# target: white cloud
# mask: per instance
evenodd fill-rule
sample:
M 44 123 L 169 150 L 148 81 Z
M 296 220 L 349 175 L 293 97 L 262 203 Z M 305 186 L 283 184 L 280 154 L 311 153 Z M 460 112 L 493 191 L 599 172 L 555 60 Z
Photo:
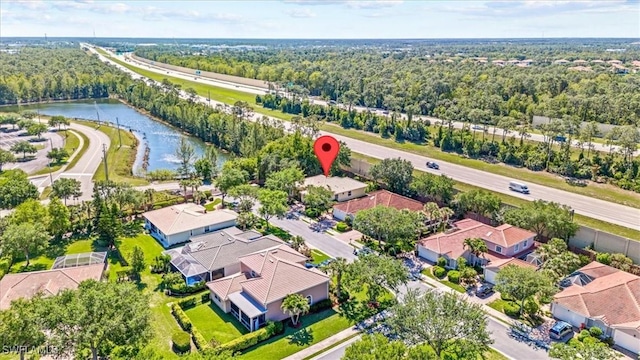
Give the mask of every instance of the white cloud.
M 403 0 L 324 0 L 326 1 L 318 0 L 283 0 L 283 2 L 288 4 L 305 5 L 346 5 L 351 8 L 362 9 L 376 9 L 388 7 L 392 7 L 403 3 Z
M 426 10 L 437 10 L 448 12 L 458 13 L 482 17 L 535 17 L 555 15 L 563 13 L 571 13 L 575 14 L 580 13 L 593 12 L 598 13 L 637 10 L 638 8 L 635 0 L 615 0 L 603 1 L 581 0 L 558 0 L 554 1 L 528 0 L 521 0 L 517 1 L 495 1 L 473 2 L 464 2 L 446 3 L 441 6 L 431 7 L 425 7 Z
M 304 9 L 291 9 L 286 11 L 286 13 L 292 17 L 297 18 L 311 18 L 317 16 L 314 12 L 307 8 L 302 8 Z

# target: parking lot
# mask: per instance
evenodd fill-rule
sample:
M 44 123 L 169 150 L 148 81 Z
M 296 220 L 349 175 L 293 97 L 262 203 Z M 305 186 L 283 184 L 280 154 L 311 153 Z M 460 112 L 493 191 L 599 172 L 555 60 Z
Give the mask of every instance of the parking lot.
M 7 164 L 2 168 L 7 169 L 18 168 L 28 173 L 32 173 L 44 168 L 48 165 L 49 161 L 45 155 L 50 151 L 52 143 L 54 148 L 63 147 L 63 137 L 54 132 L 43 132 L 41 141 L 33 141 L 37 137 L 27 135 L 25 130 L 13 129 L 11 125 L 0 126 L 0 148 L 9 151 L 14 144 L 24 141 L 29 141 L 34 145 L 40 148 L 35 154 L 27 154 L 27 160 Z M 14 154 L 19 161 L 24 154 Z

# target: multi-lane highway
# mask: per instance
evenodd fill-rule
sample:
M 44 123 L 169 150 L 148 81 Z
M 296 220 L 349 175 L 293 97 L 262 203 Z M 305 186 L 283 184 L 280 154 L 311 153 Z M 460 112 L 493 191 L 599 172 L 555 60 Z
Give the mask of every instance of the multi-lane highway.
M 236 90 L 253 94 L 265 95 L 269 90 L 266 84 L 264 87 L 252 86 L 240 83 L 235 83 L 228 81 L 218 80 L 207 77 L 197 76 L 183 68 L 186 71 L 177 71 L 164 67 L 167 64 L 157 63 L 151 64 L 140 61 L 128 55 L 126 56 L 119 56 L 119 58 L 139 67 L 156 70 L 161 73 L 187 80 L 193 80 L 197 78 L 197 81 L 208 83 L 219 87 Z M 359 112 L 368 111 L 376 112 L 379 114 L 384 114 L 383 109 L 375 109 L 353 105 L 352 109 Z M 526 139 L 544 143 L 545 139 L 543 134 L 529 133 Z M 592 143 L 593 149 L 599 151 L 610 152 L 610 147 L 601 143 Z M 497 127 L 487 126 L 486 130 L 490 135 L 494 132 L 501 137 L 504 130 Z M 315 104 L 327 106 L 328 102 L 316 97 L 311 97 L 310 100 Z M 444 120 L 428 116 L 420 116 L 419 119 L 428 120 L 432 122 L 447 122 Z M 453 121 L 452 126 L 459 129 L 465 126 L 464 122 Z M 477 129 L 472 129 L 472 131 L 484 132 L 481 126 L 477 125 Z M 612 146 L 611 151 L 619 151 L 619 146 Z M 576 148 L 580 146 L 575 142 L 570 145 Z M 511 131 L 509 136 L 517 135 L 515 131 Z M 406 118 L 406 114 L 400 114 L 401 117 Z M 640 150 L 635 152 L 636 156 L 640 154 Z
M 398 157 L 411 161 L 416 169 L 428 172 L 445 174 L 455 180 L 470 184 L 501 193 L 510 195 L 527 200 L 539 199 L 557 202 L 571 206 L 578 213 L 593 218 L 634 229 L 640 230 L 640 209 L 630 207 L 592 198 L 585 196 L 534 184 L 528 184 L 531 191 L 531 195 L 525 195 L 513 192 L 507 188 L 511 178 L 440 161 L 440 170 L 436 171 L 426 168 L 426 161 L 432 161 L 433 159 L 405 152 L 326 132 L 321 132 L 322 135 L 331 135 L 347 144 L 352 151 L 380 159 Z M 168 70 L 140 64 L 134 61 L 129 61 L 131 65 L 161 74 L 166 74 Z M 112 60 L 100 55 L 101 60 L 112 64 L 136 77 L 152 81 L 118 64 Z M 222 86 L 219 81 L 198 78 L 198 82 L 215 86 Z M 193 75 L 170 72 L 169 75 L 193 81 Z M 197 100 L 214 106 L 222 104 L 212 100 L 208 102 L 206 98 L 200 96 Z M 259 114 L 254 114 L 254 120 L 263 116 Z M 225 87 L 234 85 L 225 84 Z

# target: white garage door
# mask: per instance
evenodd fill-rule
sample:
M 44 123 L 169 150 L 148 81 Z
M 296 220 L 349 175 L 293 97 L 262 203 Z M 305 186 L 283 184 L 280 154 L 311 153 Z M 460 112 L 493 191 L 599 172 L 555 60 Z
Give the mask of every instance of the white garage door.
M 484 273 L 486 283 L 487 282 L 492 283 L 490 284 L 495 284 L 495 278 L 497 274 L 498 273 L 491 270 L 485 268 Z
M 437 262 L 438 256 L 439 255 L 421 246 L 418 246 L 418 256 L 433 262 Z
M 624 332 L 620 330 L 616 330 L 614 334 L 614 338 L 615 344 L 637 354 L 640 354 L 640 335 L 638 331 L 632 330 L 626 330 L 629 332 Z M 635 337 L 631 334 L 636 334 Z

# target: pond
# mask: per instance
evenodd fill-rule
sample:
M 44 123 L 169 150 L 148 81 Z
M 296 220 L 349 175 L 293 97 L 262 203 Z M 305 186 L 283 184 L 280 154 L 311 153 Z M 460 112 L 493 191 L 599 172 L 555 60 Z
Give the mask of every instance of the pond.
M 115 126 L 117 117 L 121 128 L 132 129 L 140 142 L 134 168 L 134 174 L 139 175 L 143 173 L 142 166 L 146 147 L 149 149 L 149 155 L 147 171 L 162 169 L 178 169 L 179 161 L 175 155 L 175 151 L 183 134 L 178 130 L 170 126 L 155 120 L 116 100 L 101 99 L 96 101 L 92 100 L 21 106 L 19 111 L 36 110 L 45 115 L 56 115 L 93 121 L 108 122 Z M 186 138 L 194 147 L 197 157 L 202 157 L 207 145 L 199 139 L 190 136 Z M 218 169 L 227 160 L 228 155 L 218 151 Z M 18 111 L 17 107 L 2 107 L 0 111 Z

